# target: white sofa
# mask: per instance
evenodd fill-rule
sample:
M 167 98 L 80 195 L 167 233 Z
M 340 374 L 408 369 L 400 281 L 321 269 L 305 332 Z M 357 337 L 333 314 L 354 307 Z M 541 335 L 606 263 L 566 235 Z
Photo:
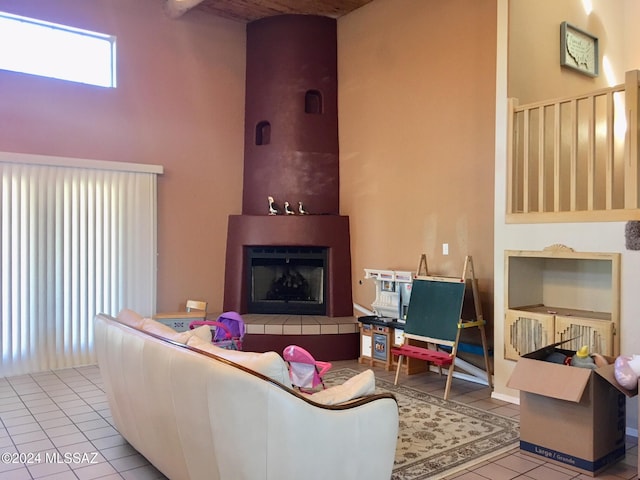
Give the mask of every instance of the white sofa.
M 389 480 L 392 472 L 398 429 L 398 410 L 395 398 L 389 394 L 368 395 L 332 406 L 315 400 L 334 402 L 345 390 L 362 389 L 362 374 L 353 387 L 328 389 L 320 396 L 306 396 L 287 386 L 286 365 L 280 356 L 272 352 L 265 354 L 233 351 L 234 360 L 253 366 L 266 375 L 211 353 L 207 339 L 199 339 L 195 330 L 170 340 L 147 319 L 143 321 L 133 315 L 119 315 L 119 320 L 100 313 L 94 321 L 97 358 L 115 426 L 125 439 L 171 480 L 251 480 L 346 479 Z

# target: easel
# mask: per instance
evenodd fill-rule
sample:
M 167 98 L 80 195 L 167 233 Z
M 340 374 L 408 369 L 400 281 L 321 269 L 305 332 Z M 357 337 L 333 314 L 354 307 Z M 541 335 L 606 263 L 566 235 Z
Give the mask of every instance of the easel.
M 426 255 L 422 254 L 414 280 L 405 329 L 405 345 L 392 349 L 391 353 L 398 356 L 398 364 L 394 383 L 397 384 L 403 357 L 423 360 L 438 366 L 440 374 L 443 366 L 448 366 L 448 375 L 445 389 L 444 398 L 448 399 L 462 330 L 468 328 L 480 328 L 485 366 L 488 386 L 492 386 L 489 358 L 483 317 L 477 284 L 471 256 L 466 256 L 461 277 L 441 277 L 428 275 Z M 461 318 L 467 279 L 471 285 L 476 319 L 467 322 Z M 409 345 L 410 339 L 435 345 L 435 349 Z M 461 364 L 459 368 L 466 369 Z M 451 350 L 446 352 L 441 349 Z
M 427 259 L 426 254 L 422 254 L 420 258 L 419 264 L 417 269 L 416 270 L 416 277 L 423 276 L 428 276 Z

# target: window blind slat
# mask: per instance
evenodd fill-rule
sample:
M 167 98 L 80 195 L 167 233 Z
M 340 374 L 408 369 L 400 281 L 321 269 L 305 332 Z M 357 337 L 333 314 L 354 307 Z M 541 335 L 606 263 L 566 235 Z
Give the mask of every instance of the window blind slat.
M 156 172 L 131 172 L 106 169 L 42 165 L 38 163 L 25 164 L 0 161 L 0 233 L 0 284 L 2 291 L 0 298 L 0 352 L 2 356 L 0 375 L 5 376 L 87 364 L 95 362 L 93 343 L 93 317 L 100 312 L 116 315 L 124 307 L 148 314 L 154 311 L 156 291 Z

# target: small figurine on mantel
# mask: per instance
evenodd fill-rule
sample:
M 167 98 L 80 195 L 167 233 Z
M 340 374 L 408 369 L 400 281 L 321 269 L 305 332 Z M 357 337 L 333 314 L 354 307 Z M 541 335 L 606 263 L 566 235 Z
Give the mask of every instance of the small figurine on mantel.
M 310 213 L 305 209 L 305 208 L 301 200 L 298 203 L 298 210 L 300 215 L 306 215 Z
M 269 214 L 270 215 L 277 215 L 281 213 L 281 210 L 279 206 L 274 200 L 273 196 L 268 196 Z
M 284 204 L 285 215 L 295 215 L 295 213 L 293 209 L 291 207 L 288 201 L 285 201 Z

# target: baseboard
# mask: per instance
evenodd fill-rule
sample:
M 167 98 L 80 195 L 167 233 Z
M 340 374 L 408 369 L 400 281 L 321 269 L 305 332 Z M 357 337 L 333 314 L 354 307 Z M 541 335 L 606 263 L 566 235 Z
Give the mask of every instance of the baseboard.
M 518 395 L 518 397 L 497 393 L 495 391 L 493 392 L 492 393 L 491 398 L 499 400 L 518 405 L 520 404 L 520 400 Z

